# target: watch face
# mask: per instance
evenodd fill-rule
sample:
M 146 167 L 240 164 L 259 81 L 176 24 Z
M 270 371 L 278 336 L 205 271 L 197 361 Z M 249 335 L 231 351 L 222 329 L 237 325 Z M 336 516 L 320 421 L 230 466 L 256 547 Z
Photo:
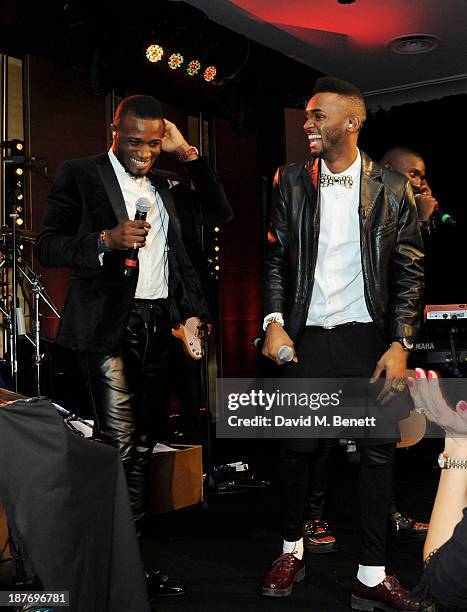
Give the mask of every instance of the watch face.
M 438 458 L 438 464 L 440 468 L 444 468 L 446 464 L 446 459 L 444 455 L 444 454 L 441 453 Z
M 412 350 L 414 347 L 414 341 L 409 338 L 403 338 L 402 340 L 404 348 L 407 350 Z

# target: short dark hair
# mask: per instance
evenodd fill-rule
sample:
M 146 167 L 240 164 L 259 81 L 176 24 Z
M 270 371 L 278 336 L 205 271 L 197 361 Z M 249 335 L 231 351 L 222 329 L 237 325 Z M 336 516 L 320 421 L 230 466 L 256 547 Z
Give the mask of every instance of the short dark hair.
M 154 97 L 146 95 L 134 95 L 123 99 L 119 104 L 116 110 L 114 118 L 114 123 L 117 128 L 121 120 L 130 114 L 142 119 L 163 119 L 163 112 L 161 103 Z
M 353 84 L 335 77 L 327 77 L 320 77 L 315 83 L 313 94 L 322 93 L 334 93 L 338 95 L 349 99 L 353 105 L 353 109 L 361 118 L 363 123 L 366 118 L 366 107 L 364 97 L 361 91 Z

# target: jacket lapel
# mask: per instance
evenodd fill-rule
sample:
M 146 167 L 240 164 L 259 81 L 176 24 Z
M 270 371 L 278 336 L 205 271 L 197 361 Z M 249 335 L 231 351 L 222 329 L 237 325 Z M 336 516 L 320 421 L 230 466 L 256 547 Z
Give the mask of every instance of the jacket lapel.
M 317 213 L 318 189 L 319 182 L 320 164 L 318 158 L 311 158 L 305 162 L 304 171 L 302 174 L 302 181 L 307 202 L 312 212 L 311 219 L 315 218 Z
M 360 205 L 361 216 L 364 222 L 369 218 L 378 197 L 383 187 L 382 183 L 381 170 L 380 166 L 374 163 L 365 153 L 361 151 L 362 163 Z
M 176 233 L 179 240 L 182 241 L 181 226 L 180 221 L 176 211 L 174 200 L 171 193 L 168 185 L 166 179 L 160 177 L 153 173 L 147 175 L 161 197 L 165 207 L 169 216 L 170 225 Z
M 121 189 L 107 153 L 96 158 L 96 164 L 106 192 L 116 217 L 119 223 L 129 220 L 127 210 Z

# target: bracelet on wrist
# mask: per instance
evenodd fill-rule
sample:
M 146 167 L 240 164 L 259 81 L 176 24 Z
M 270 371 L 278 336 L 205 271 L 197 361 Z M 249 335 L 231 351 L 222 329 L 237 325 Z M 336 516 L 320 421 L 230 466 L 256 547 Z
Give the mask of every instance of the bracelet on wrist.
M 269 325 L 273 323 L 277 323 L 278 324 L 282 327 L 284 326 L 284 321 L 282 317 L 276 316 L 271 316 L 264 321 L 263 327 L 263 331 L 266 331 Z
M 450 457 L 445 451 L 439 455 L 438 460 L 438 464 L 440 468 L 449 469 L 462 469 L 467 470 L 467 458 L 462 459 L 458 458 Z
M 182 162 L 186 161 L 187 159 L 193 155 L 199 156 L 199 152 L 197 148 L 191 145 L 188 149 L 178 156 L 178 160 Z

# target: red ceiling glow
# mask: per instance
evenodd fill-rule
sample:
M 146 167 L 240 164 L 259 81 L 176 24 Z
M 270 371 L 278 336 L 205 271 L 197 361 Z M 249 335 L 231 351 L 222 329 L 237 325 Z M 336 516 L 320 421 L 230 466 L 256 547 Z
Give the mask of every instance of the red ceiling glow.
M 287 0 L 287 2 L 274 2 L 270 0 L 231 0 L 232 3 L 259 19 L 296 34 L 301 31 L 300 38 L 308 41 L 305 29 L 337 33 L 346 35 L 358 45 L 384 45 L 388 39 L 413 31 L 420 31 L 424 19 L 422 11 L 414 11 L 409 2 L 395 6 L 386 0 L 362 0 L 350 5 L 339 4 L 334 0 Z

